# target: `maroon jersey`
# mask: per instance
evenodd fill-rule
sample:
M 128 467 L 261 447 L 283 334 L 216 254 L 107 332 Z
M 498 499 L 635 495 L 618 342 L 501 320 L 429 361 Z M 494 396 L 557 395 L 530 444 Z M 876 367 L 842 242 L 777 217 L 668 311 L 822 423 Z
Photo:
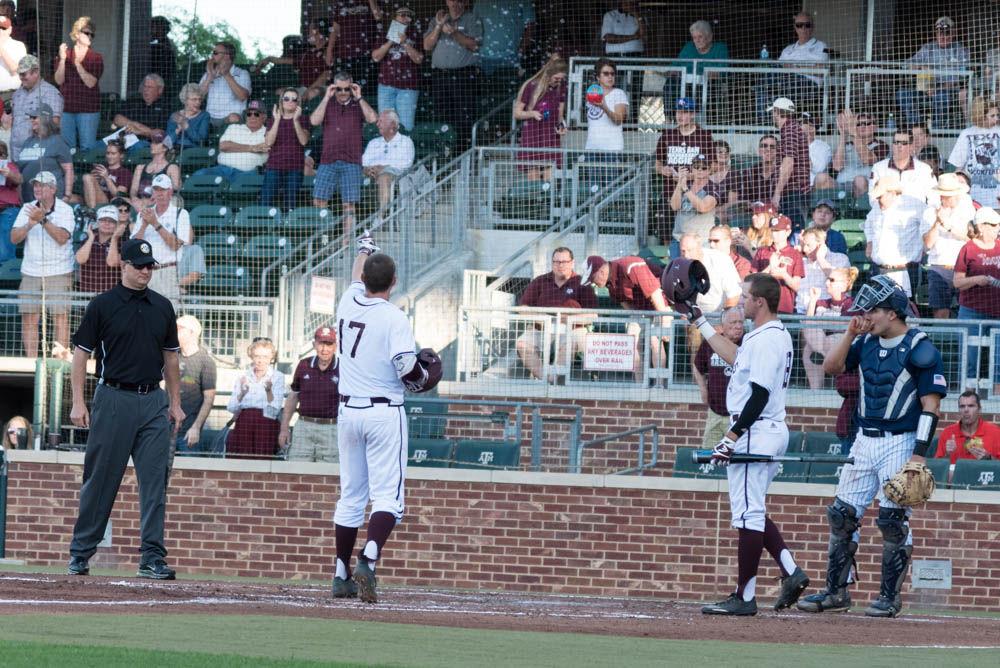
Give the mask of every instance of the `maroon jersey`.
M 808 142 L 799 122 L 793 119 L 788 119 L 780 130 L 779 160 L 789 157 L 794 158 L 794 166 L 791 174 L 785 186 L 787 192 L 794 192 L 805 193 L 810 191 L 810 162 Z
M 316 355 L 298 362 L 290 387 L 291 391 L 298 393 L 299 413 L 301 417 L 311 418 L 336 419 L 339 402 L 339 361 L 335 358 L 325 370 L 320 368 Z
M 706 379 L 708 390 L 708 405 L 713 412 L 719 415 L 728 416 L 726 397 L 729 380 L 733 371 L 732 366 L 714 352 L 707 341 L 703 341 L 696 354 L 694 364 L 699 373 Z M 743 343 L 741 338 L 737 345 Z
M 781 256 L 780 263 L 792 277 L 805 277 L 805 272 L 803 256 L 798 250 L 790 246 L 786 246 L 779 251 L 775 250 L 773 246 L 760 247 L 754 256 L 753 267 L 756 272 L 764 272 L 769 266 L 771 257 L 776 251 Z M 782 280 L 778 278 L 781 289 L 781 296 L 778 309 L 778 313 L 793 313 L 797 292 Z

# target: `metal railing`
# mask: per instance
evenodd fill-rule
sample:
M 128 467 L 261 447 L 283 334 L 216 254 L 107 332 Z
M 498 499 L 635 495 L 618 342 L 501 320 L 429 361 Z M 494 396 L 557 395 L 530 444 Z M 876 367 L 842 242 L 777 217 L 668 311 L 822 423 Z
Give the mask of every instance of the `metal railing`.
M 472 127 L 471 146 L 488 145 L 492 146 L 508 144 L 512 145 L 516 142 L 518 125 L 513 115 L 513 107 L 516 97 L 515 95 L 499 104 L 477 120 Z
M 582 467 L 583 454 L 586 449 L 613 442 L 633 436 L 638 436 L 637 451 L 637 466 L 620 470 L 614 473 L 621 475 L 636 473 L 642 477 L 644 470 L 654 468 L 659 462 L 659 431 L 657 425 L 646 425 L 588 441 L 580 442 L 578 446 L 580 453 L 576 459 Z M 649 434 L 650 446 L 650 460 L 645 462 L 647 432 Z

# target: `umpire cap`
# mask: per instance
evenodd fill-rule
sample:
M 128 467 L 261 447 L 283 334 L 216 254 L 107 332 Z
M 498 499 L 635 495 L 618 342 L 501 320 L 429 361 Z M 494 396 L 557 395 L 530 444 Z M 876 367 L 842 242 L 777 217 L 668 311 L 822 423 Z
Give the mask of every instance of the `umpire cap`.
M 149 243 L 143 239 L 138 239 L 132 238 L 125 242 L 122 248 L 121 256 L 123 262 L 128 263 L 136 267 L 140 267 L 158 263 L 152 255 L 151 247 Z

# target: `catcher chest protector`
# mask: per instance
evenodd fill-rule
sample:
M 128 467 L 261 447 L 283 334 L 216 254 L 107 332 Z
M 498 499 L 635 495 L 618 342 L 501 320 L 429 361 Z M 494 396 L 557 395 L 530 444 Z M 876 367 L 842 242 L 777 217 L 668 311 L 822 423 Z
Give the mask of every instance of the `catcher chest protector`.
M 668 266 L 661 276 L 661 286 L 665 299 L 674 308 L 679 304 L 684 305 L 695 300 L 698 294 L 706 294 L 710 287 L 710 279 L 706 268 L 700 261 L 683 258 L 675 258 Z

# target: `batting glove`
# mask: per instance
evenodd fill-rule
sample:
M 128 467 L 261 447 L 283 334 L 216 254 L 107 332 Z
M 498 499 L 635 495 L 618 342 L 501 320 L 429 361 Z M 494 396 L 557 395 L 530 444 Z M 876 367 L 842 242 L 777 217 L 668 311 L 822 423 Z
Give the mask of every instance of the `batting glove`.
M 724 436 L 720 442 L 713 448 L 711 456 L 711 461 L 715 464 L 723 467 L 728 466 L 735 448 L 735 442 L 727 437 Z
M 380 252 L 381 248 L 375 243 L 369 231 L 365 230 L 363 234 L 356 240 L 357 249 L 359 254 L 369 255 Z

